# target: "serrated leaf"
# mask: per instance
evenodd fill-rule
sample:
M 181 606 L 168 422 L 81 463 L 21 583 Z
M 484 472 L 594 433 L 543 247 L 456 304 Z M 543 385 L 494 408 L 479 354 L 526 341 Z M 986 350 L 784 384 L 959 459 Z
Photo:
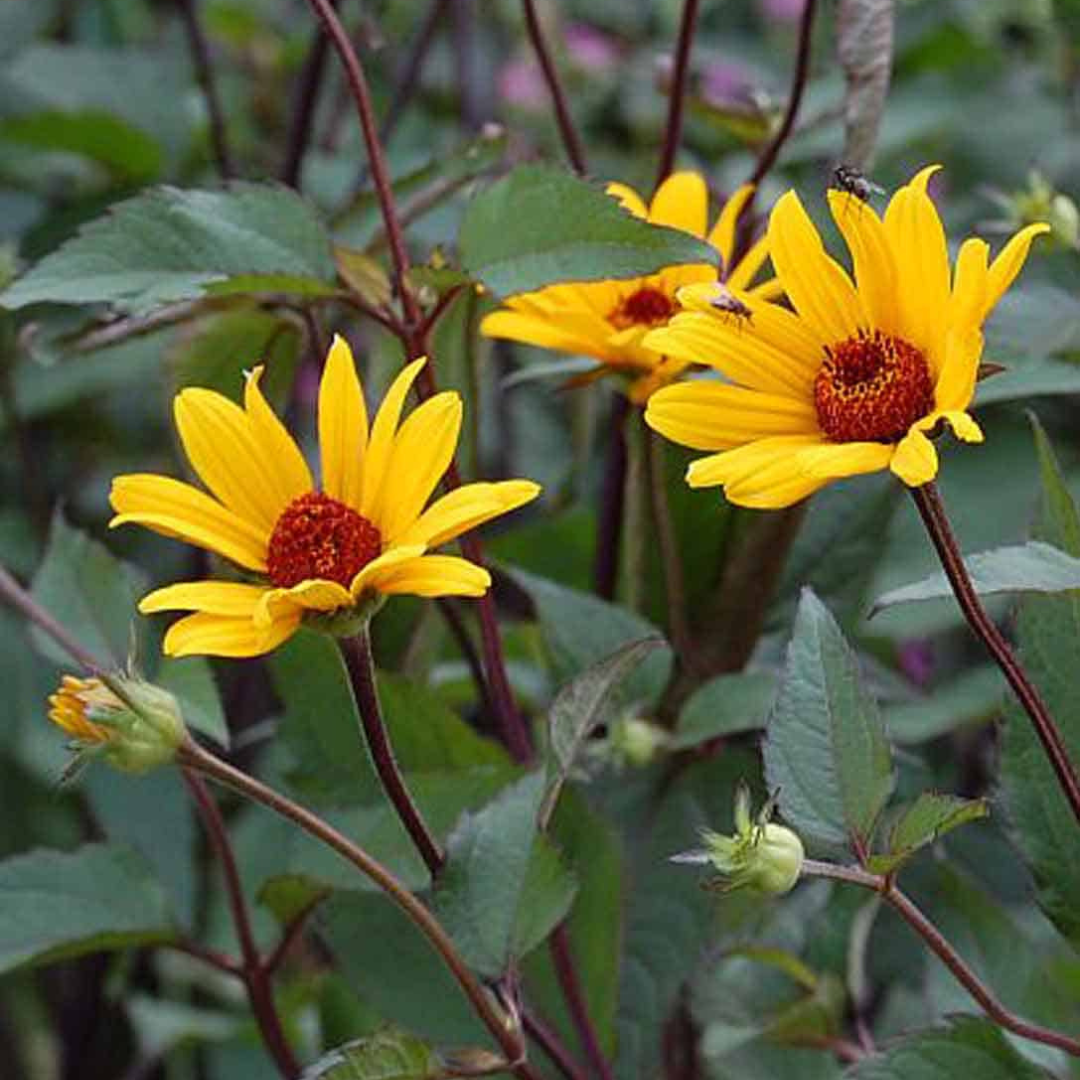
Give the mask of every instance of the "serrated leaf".
M 145 580 L 140 572 L 114 558 L 104 546 L 66 523 L 58 510 L 53 518 L 46 553 L 33 580 L 31 591 L 35 600 L 56 617 L 73 637 L 102 663 L 115 667 L 124 666 L 134 641 L 133 632 L 137 627 L 136 597 L 145 589 Z M 73 661 L 57 643 L 35 627 L 32 632 L 35 645 L 43 655 L 64 667 L 71 668 Z
M 968 556 L 964 560 L 976 592 L 982 596 L 1014 592 L 1052 594 L 1080 588 L 1080 560 L 1046 542 L 1030 541 L 1024 544 L 1008 546 Z M 918 582 L 892 590 L 877 598 L 869 612 L 870 617 L 891 606 L 901 603 L 951 597 L 954 593 L 943 572 L 926 577 Z
M 247 275 L 281 275 L 333 284 L 334 270 L 328 237 L 310 206 L 288 188 L 240 182 L 223 191 L 183 190 L 167 186 L 153 189 L 113 206 L 107 214 L 83 227 L 77 235 L 38 263 L 0 295 L 0 305 L 14 308 L 45 301 L 70 304 L 109 303 L 123 310 L 142 311 L 167 302 L 198 298 L 207 286 Z
M 894 0 L 839 0 L 835 18 L 838 54 L 845 79 L 844 114 L 845 134 L 843 162 L 858 169 L 867 169 L 871 160 L 889 87 L 893 56 Z
M 164 893 L 141 856 L 127 848 L 104 845 L 88 845 L 70 854 L 40 850 L 0 862 L 0 973 L 28 963 L 43 963 L 96 951 L 112 950 L 172 940 L 175 934 Z
M 802 594 L 781 678 L 778 695 L 768 721 L 763 753 L 768 787 L 779 790 L 779 804 L 784 817 L 805 838 L 829 847 L 867 848 L 878 816 L 892 790 L 893 776 L 890 752 L 877 706 L 862 684 L 856 658 L 833 618 L 809 588 Z
M 561 865 L 547 841 L 539 835 L 537 817 L 544 788 L 543 773 L 531 773 L 504 790 L 493 802 L 476 813 L 466 814 L 447 842 L 447 862 L 435 885 L 434 907 L 471 967 L 492 978 L 502 975 L 510 961 L 534 947 L 566 915 L 576 887 L 573 877 Z
M 983 1080 L 1047 1080 L 1049 1074 L 1027 1061 L 1011 1046 L 1000 1029 L 988 1020 L 957 1016 L 948 1025 L 907 1035 L 877 1053 L 864 1058 L 844 1075 L 855 1080 L 953 1080 L 960 1076 L 976 1076 Z
M 1011 699 L 1007 705 L 1000 764 L 1002 789 L 1017 843 L 1036 876 L 1039 902 L 1061 932 L 1075 944 L 1080 944 L 1080 831 L 1027 714 Z M 1080 762 L 1080 687 L 1075 676 L 1077 651 L 1080 647 L 1080 594 L 1069 593 L 1053 596 L 1028 596 L 1020 603 L 1016 620 L 1017 656 L 1058 725 L 1067 752 L 1073 762 Z M 1043 494 L 1034 535 L 1053 543 L 1073 556 L 1080 557 L 1080 515 L 1067 489 L 1049 441 L 1036 420 L 1034 424 Z
M 652 623 L 620 606 L 539 576 L 514 569 L 510 575 L 528 594 L 534 603 L 544 639 L 549 649 L 557 679 L 565 681 L 607 658 L 625 644 L 645 638 L 663 637 Z M 667 647 L 654 651 L 625 682 L 627 699 L 651 703 L 664 687 L 670 669 L 671 653 Z
M 385 1028 L 372 1035 L 338 1047 L 304 1070 L 301 1080 L 435 1080 L 448 1074 L 435 1050 L 423 1040 L 399 1029 Z
M 207 736 L 224 748 L 228 748 L 230 739 L 227 723 L 217 686 L 210 663 L 204 657 L 187 657 L 182 659 L 166 658 L 160 662 L 153 681 L 174 695 L 180 705 L 186 726 Z
M 933 842 L 940 836 L 963 824 L 985 817 L 990 813 L 985 799 L 971 800 L 945 794 L 925 792 L 897 818 L 890 831 L 885 854 L 871 856 L 866 865 L 874 873 L 891 873 L 906 861 L 921 848 Z
M 716 250 L 693 235 L 637 219 L 598 188 L 563 171 L 548 166 L 526 165 L 517 167 L 473 199 L 466 212 L 459 239 L 463 267 L 495 293 L 504 296 L 530 291 L 557 282 L 628 278 L 649 274 L 671 264 L 716 264 Z
M 687 749 L 714 738 L 763 728 L 777 690 L 777 678 L 773 673 L 753 672 L 718 676 L 701 686 L 687 701 L 680 712 L 677 724 L 669 745 L 671 749 Z
M 650 637 L 625 645 L 563 686 L 555 698 L 549 711 L 547 726 L 547 788 L 539 813 L 540 828 L 546 830 L 562 787 L 584 743 L 590 735 L 609 715 L 612 695 L 627 675 L 639 665 L 650 652 L 664 644 L 662 637 Z

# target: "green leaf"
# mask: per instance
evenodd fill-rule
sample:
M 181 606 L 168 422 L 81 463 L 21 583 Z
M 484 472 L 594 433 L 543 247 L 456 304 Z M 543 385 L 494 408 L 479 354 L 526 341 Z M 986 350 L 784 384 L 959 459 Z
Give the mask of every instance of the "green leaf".
M 945 794 L 925 792 L 897 818 L 890 831 L 885 854 L 871 856 L 867 863 L 868 868 L 875 873 L 891 873 L 911 857 L 917 850 L 932 843 L 941 835 L 963 824 L 988 816 L 989 810 L 985 799 L 971 800 Z
M 182 190 L 170 187 L 155 188 L 118 204 L 104 216 L 81 228 L 80 233 L 34 266 L 0 296 L 0 304 L 14 309 L 33 303 L 109 303 L 124 310 L 141 312 L 163 303 L 200 297 L 207 286 L 245 275 L 283 275 L 332 283 L 335 276 L 328 237 L 309 205 L 289 189 L 240 182 L 223 191 Z
M 142 857 L 127 848 L 102 845 L 88 845 L 70 854 L 40 850 L 0 862 L 0 973 L 27 963 L 45 963 L 94 951 L 112 950 L 167 941 L 175 936 L 165 896 Z
M 479 812 L 465 815 L 447 841 L 447 862 L 435 885 L 434 902 L 436 911 L 470 965 L 490 978 L 501 976 L 511 960 L 528 952 L 566 915 L 577 887 L 572 876 L 562 868 L 553 850 L 538 832 L 537 816 L 544 788 L 544 774 L 537 772 L 525 776 Z
M 271 911 L 278 922 L 286 926 L 307 909 L 329 896 L 333 890 L 326 884 L 300 874 L 286 874 L 267 879 L 260 887 L 257 901 Z
M 651 637 L 627 644 L 562 687 L 553 702 L 548 714 L 547 765 L 547 788 L 539 813 L 540 828 L 546 829 L 562 788 L 584 743 L 592 731 L 609 716 L 612 696 L 618 686 L 627 676 L 653 650 L 664 644 L 662 637 Z
M 892 790 L 893 776 L 890 751 L 876 703 L 863 687 L 855 656 L 833 618 L 809 588 L 802 595 L 776 701 L 768 720 L 767 737 L 763 751 L 769 789 L 779 789 L 780 807 L 786 820 L 805 838 L 828 847 L 867 848 L 878 816 Z
M 1036 878 L 1039 902 L 1062 933 L 1076 945 L 1080 943 L 1080 831 L 1027 714 L 1011 699 L 1007 705 L 1000 762 L 1002 791 L 1017 842 Z M 1080 593 L 1066 593 L 1053 596 L 1028 596 L 1020 603 L 1016 620 L 1017 656 L 1056 722 L 1071 760 L 1080 763 L 1080 687 L 1075 676 L 1077 651 L 1080 647 Z M 1052 449 L 1037 421 L 1035 431 L 1043 493 L 1034 535 L 1080 558 L 1080 517 L 1064 483 Z
M 34 599 L 53 615 L 78 642 L 106 666 L 121 667 L 135 644 L 134 631 L 138 627 L 135 598 L 145 590 L 145 582 L 140 572 L 114 558 L 104 546 L 66 523 L 58 510 L 53 518 L 45 556 L 35 575 L 31 590 Z M 74 661 L 52 639 L 35 627 L 32 634 L 35 645 L 44 656 L 69 669 Z
M 189 657 L 180 659 L 166 658 L 161 661 L 153 680 L 158 685 L 172 693 L 180 705 L 186 726 L 212 739 L 224 748 L 228 748 L 230 740 L 228 726 L 210 664 L 204 657 Z
M 356 1040 L 337 1048 L 304 1070 L 304 1080 L 434 1080 L 449 1075 L 435 1050 L 419 1037 L 398 1029 L 385 1028 L 368 1037 Z
M 884 706 L 883 712 L 886 728 L 891 740 L 899 744 L 914 744 L 931 740 L 946 734 L 965 724 L 987 721 L 1000 713 L 1005 689 L 1004 679 L 999 669 L 991 664 L 984 664 L 964 672 L 946 684 L 935 688 L 928 696 Z
M 687 749 L 714 738 L 763 728 L 777 691 L 777 679 L 773 673 L 754 672 L 718 676 L 708 681 L 691 695 L 680 712 L 677 725 L 669 745 L 671 749 Z
M 690 263 L 716 265 L 716 249 L 690 234 L 638 220 L 601 190 L 560 170 L 547 166 L 521 165 L 481 193 L 469 204 L 458 240 L 464 268 L 499 296 L 528 292 L 556 282 L 627 278 L 650 274 L 666 266 Z
M 1045 542 L 1031 541 L 1025 544 L 1012 545 L 965 557 L 965 562 L 976 592 L 983 596 L 1014 592 L 1052 594 L 1080 588 L 1080 560 Z M 942 571 L 910 585 L 889 591 L 876 599 L 870 611 L 869 617 L 895 604 L 951 597 L 954 593 L 945 575 Z
M 654 625 L 623 607 L 520 570 L 512 570 L 511 576 L 533 600 L 543 636 L 550 652 L 556 677 L 561 683 L 609 657 L 627 643 L 661 636 Z M 656 650 L 625 682 L 627 700 L 650 703 L 658 697 L 667 679 L 671 661 L 670 648 Z
M 852 1080 L 953 1080 L 960 1076 L 977 1076 L 981 1080 L 1047 1080 L 1049 1074 L 1029 1062 L 1013 1049 L 1000 1029 L 988 1020 L 956 1016 L 948 1025 L 907 1035 L 878 1053 L 865 1058 L 844 1074 Z

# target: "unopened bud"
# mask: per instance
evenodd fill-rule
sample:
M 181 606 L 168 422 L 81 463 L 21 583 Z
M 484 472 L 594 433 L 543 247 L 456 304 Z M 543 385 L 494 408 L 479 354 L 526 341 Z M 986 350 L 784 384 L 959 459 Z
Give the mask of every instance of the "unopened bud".
M 612 727 L 609 737 L 609 748 L 613 758 L 617 764 L 640 768 L 651 764 L 665 748 L 670 736 L 666 730 L 646 720 L 635 717 L 625 717 L 616 722 Z
M 100 757 L 120 771 L 141 774 L 172 761 L 186 733 L 179 705 L 172 694 L 143 680 L 122 676 L 81 678 L 65 675 L 58 690 L 49 697 L 49 719 L 72 737 L 71 747 L 79 762 Z

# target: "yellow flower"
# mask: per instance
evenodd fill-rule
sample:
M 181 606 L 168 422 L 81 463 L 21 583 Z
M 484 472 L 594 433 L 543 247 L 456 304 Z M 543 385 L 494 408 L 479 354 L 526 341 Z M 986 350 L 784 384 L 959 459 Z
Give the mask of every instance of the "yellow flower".
M 697 172 L 675 172 L 661 184 L 648 208 L 636 191 L 620 183 L 610 183 L 606 190 L 629 212 L 652 223 L 676 228 L 707 240 L 718 252 L 717 264 L 676 265 L 644 278 L 560 284 L 508 298 L 505 307 L 488 315 L 480 325 L 485 336 L 515 340 L 542 347 L 595 358 L 601 362 L 595 374 L 611 369 L 631 375 L 630 397 L 637 402 L 643 402 L 651 392 L 679 374 L 690 361 L 676 360 L 643 345 L 643 338 L 651 330 L 666 323 L 677 310 L 676 292 L 682 285 L 718 281 L 718 265 L 724 267 L 723 280 L 732 293 L 743 295 L 768 255 L 765 240 L 759 240 L 735 266 L 730 266 L 738 217 L 753 188 L 740 187 L 726 203 L 711 231 L 707 231 L 708 193 L 704 180 Z M 772 296 L 779 294 L 774 280 L 750 289 L 751 295 Z
M 214 552 L 259 577 L 257 583 L 204 581 L 176 584 L 151 592 L 138 605 L 143 614 L 175 609 L 194 612 L 170 626 L 163 647 L 169 655 L 207 654 L 240 657 L 267 653 L 293 635 L 306 613 L 340 617 L 342 629 L 390 594 L 482 596 L 491 582 L 486 570 L 460 557 L 429 554 L 430 550 L 537 497 L 539 486 L 526 480 L 467 484 L 424 507 L 454 457 L 463 408 L 457 393 L 436 393 L 398 426 L 404 401 L 426 359 L 412 361 L 392 383 L 371 427 L 350 347 L 337 336 L 328 355 L 319 391 L 318 426 L 323 482 L 319 490 L 300 451 L 259 390 L 261 367 L 247 375 L 244 408 L 207 389 L 186 388 L 175 399 L 173 415 L 190 464 L 211 494 L 171 478 L 145 474 L 116 477 L 112 486 L 113 527 L 133 522 Z
M 991 264 L 986 242 L 970 238 L 961 245 L 952 280 L 943 224 L 925 188 L 937 165 L 923 169 L 893 196 L 882 220 L 870 206 L 841 191 L 828 191 L 831 213 L 851 252 L 855 281 L 825 251 L 818 234 L 793 190 L 785 194 L 773 208 L 767 233 L 770 258 L 794 311 L 747 297 L 751 316 L 737 321 L 713 309 L 708 286 L 689 286 L 679 296 L 690 310 L 647 337 L 647 344 L 679 359 L 708 363 L 726 376 L 729 382 L 700 380 L 666 388 L 651 397 L 645 417 L 651 427 L 677 443 L 714 453 L 691 464 L 686 480 L 694 487 L 722 485 L 730 502 L 749 507 L 778 508 L 794 504 L 833 479 L 889 468 L 910 487 L 925 484 L 937 475 L 938 455 L 928 436 L 946 423 L 962 441 L 982 442 L 983 433 L 967 411 L 973 398 L 983 342 L 981 324 L 1021 269 L 1033 238 L 1049 227 L 1034 223 L 1014 235 Z
M 69 675 L 64 675 L 59 689 L 49 697 L 49 719 L 80 744 L 87 745 L 108 743 L 117 733 L 114 728 L 93 721 L 90 716 L 122 710 L 124 704 L 97 678 L 82 679 Z

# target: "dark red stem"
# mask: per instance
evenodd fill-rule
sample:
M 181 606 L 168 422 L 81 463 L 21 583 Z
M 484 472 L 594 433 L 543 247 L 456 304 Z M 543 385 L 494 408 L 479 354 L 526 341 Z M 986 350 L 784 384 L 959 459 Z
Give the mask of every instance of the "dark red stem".
M 629 401 L 622 393 L 616 393 L 613 400 L 605 439 L 607 448 L 602 484 L 593 568 L 594 591 L 602 598 L 609 600 L 614 598 L 617 583 L 628 457 L 625 433 L 625 423 L 629 408 Z
M 353 637 L 338 640 L 350 677 L 364 732 L 380 781 L 398 816 L 433 878 L 437 876 L 445 861 L 444 853 L 428 828 L 406 785 L 388 738 L 380 707 L 375 679 L 369 632 L 366 627 Z
M 271 981 L 254 939 L 237 865 L 224 821 L 201 776 L 190 768 L 182 768 L 181 773 L 195 801 L 212 847 L 220 864 L 231 914 L 241 950 L 242 966 L 239 973 L 244 983 L 252 1011 L 264 1042 L 280 1073 L 287 1080 L 300 1076 L 300 1068 L 287 1042 L 274 1001 Z
M 689 71 L 689 60 L 699 8 L 699 0 L 685 0 L 679 32 L 669 92 L 669 106 L 664 138 L 656 182 L 657 189 L 672 172 L 682 133 L 685 104 L 686 87 Z
M 309 46 L 300 77 L 286 142 L 286 153 L 281 172 L 281 181 L 291 187 L 299 189 L 302 170 L 303 159 L 309 144 L 314 123 L 315 110 L 320 92 L 323 85 L 330 40 L 320 27 L 315 33 Z M 339 0 L 329 0 L 335 7 Z
M 960 607 L 973 631 L 983 642 L 1002 671 L 1032 723 L 1075 817 L 1080 821 L 1080 783 L 1059 731 L 1047 707 L 995 624 L 985 611 L 974 589 L 936 486 L 932 482 L 909 490 L 938 555 Z
M 523 0 L 523 9 L 528 35 L 538 60 L 554 106 L 559 130 L 566 154 L 575 172 L 583 176 L 587 171 L 586 159 L 582 144 L 573 123 L 565 95 L 560 82 L 557 70 L 546 41 L 536 8 L 535 0 Z
M 588 1060 L 597 1080 L 614 1080 L 614 1075 L 595 1032 L 573 960 L 568 932 L 565 923 L 557 927 L 550 937 L 549 948 L 558 981 L 571 1016 L 572 1021 Z
M 196 6 L 197 0 L 176 0 L 178 10 L 185 27 L 197 81 L 201 89 L 206 103 L 210 127 L 211 141 L 218 170 L 222 179 L 228 180 L 235 175 L 226 137 L 224 116 L 211 64 L 208 43 L 199 20 Z
M 553 1030 L 527 1008 L 523 1006 L 522 1013 L 523 1027 L 528 1036 L 532 1038 L 567 1080 L 587 1080 L 586 1075 Z

